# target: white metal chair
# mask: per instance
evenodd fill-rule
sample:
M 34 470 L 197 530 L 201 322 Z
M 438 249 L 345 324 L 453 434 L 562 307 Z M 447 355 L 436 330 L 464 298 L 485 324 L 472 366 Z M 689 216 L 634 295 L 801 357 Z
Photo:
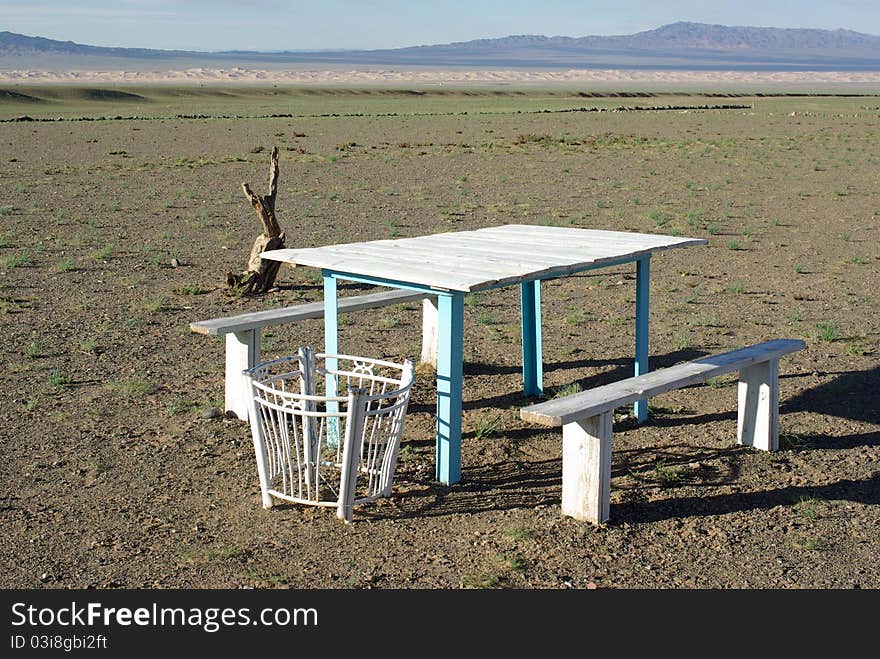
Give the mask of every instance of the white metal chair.
M 357 356 L 316 353 L 306 346 L 295 355 L 265 362 L 243 372 L 250 392 L 250 419 L 262 496 L 263 507 L 268 508 L 277 500 L 310 505 L 337 507 L 337 517 L 350 523 L 354 506 L 390 494 L 414 373 L 413 363 L 408 359 L 401 364 Z M 318 380 L 324 378 L 326 396 L 317 394 Z M 346 387 L 347 395 L 336 395 L 337 390 Z

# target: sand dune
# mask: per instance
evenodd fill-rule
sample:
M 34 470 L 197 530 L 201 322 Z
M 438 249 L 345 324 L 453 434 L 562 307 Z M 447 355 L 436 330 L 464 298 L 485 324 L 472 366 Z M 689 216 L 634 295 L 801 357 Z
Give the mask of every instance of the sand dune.
M 271 70 L 240 68 L 213 68 L 195 67 L 182 70 L 148 71 L 100 70 L 78 71 L 58 71 L 14 70 L 0 71 L 0 83 L 160 83 L 173 84 L 192 83 L 211 84 L 250 83 L 304 85 L 403 85 L 572 86 L 592 85 L 604 87 L 779 87 L 809 89 L 832 88 L 858 89 L 864 91 L 880 91 L 880 72 L 809 72 L 634 70 L 573 69 L 563 70 L 513 70 L 401 69 Z

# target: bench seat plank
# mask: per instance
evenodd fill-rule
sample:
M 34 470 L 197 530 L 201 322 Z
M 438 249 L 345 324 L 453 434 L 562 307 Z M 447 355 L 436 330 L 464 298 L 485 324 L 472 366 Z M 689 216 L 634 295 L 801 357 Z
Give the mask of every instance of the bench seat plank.
M 629 404 L 635 401 L 652 397 L 668 391 L 703 382 L 711 378 L 746 368 L 750 365 L 771 360 L 804 348 L 804 341 L 797 339 L 778 339 L 658 370 L 560 398 L 523 408 L 520 415 L 523 420 L 549 426 L 560 426 Z
M 192 332 L 216 336 L 256 329 L 268 326 L 310 319 L 324 318 L 324 304 L 322 300 L 294 306 L 242 314 L 234 316 L 194 322 L 189 325 Z M 337 307 L 340 313 L 383 307 L 392 304 L 417 301 L 426 297 L 425 293 L 407 290 L 392 290 L 339 299 Z

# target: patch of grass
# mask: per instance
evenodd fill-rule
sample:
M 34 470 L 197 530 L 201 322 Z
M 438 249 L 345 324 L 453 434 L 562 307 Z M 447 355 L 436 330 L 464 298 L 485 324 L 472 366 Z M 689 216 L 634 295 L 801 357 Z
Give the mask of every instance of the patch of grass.
M 791 450 L 795 451 L 810 448 L 811 444 L 812 444 L 808 437 L 801 433 L 782 429 L 779 434 L 779 445 L 782 450 Z
M 149 313 L 158 313 L 170 311 L 174 308 L 173 307 L 165 295 L 160 295 L 150 300 L 144 301 L 142 306 L 143 310 Z
M 520 134 L 516 135 L 513 141 L 513 145 L 534 144 L 548 146 L 556 143 L 560 141 L 548 134 L 537 134 L 527 133 L 525 134 Z
M 397 319 L 390 316 L 383 316 L 376 322 L 376 327 L 380 329 L 387 330 L 393 329 L 399 325 L 399 321 Z
M 682 332 L 675 335 L 672 342 L 673 348 L 678 351 L 682 351 L 687 349 L 691 346 L 689 334 Z
M 189 284 L 174 289 L 174 292 L 179 295 L 199 295 L 207 293 L 208 291 L 197 284 Z
M 132 378 L 127 380 L 107 383 L 106 387 L 119 396 L 126 398 L 138 398 L 150 395 L 157 391 L 156 385 L 149 381 Z
M 474 307 L 478 306 L 480 302 L 479 297 L 476 295 L 470 294 L 472 295 L 466 295 L 464 299 L 464 306 Z
M 793 540 L 794 546 L 799 549 L 810 551 L 823 551 L 828 548 L 828 544 L 823 538 L 812 536 L 802 536 Z
M 178 396 L 169 404 L 168 409 L 169 414 L 173 416 L 193 412 L 198 406 L 198 404 L 184 397 Z
M 740 244 L 736 241 L 732 240 L 727 243 L 727 248 L 734 251 L 741 250 L 742 248 Z
M 665 214 L 658 210 L 650 212 L 649 217 L 653 222 L 656 227 L 661 227 L 667 224 L 670 218 Z
M 398 452 L 398 459 L 405 463 L 411 461 L 416 457 L 417 453 L 412 444 L 402 444 Z
M 499 557 L 503 566 L 512 571 L 517 572 L 521 572 L 526 570 L 526 562 L 520 555 L 516 554 L 510 555 L 500 555 Z
M 501 417 L 499 416 L 494 417 L 484 416 L 478 420 L 474 426 L 474 439 L 482 439 L 490 437 L 497 432 L 501 424 Z
M 68 386 L 71 382 L 70 377 L 63 371 L 59 369 L 53 369 L 48 376 L 48 383 L 52 388 L 59 389 Z
M 816 505 L 819 501 L 814 497 L 801 497 L 795 507 L 798 513 L 805 519 L 812 522 L 816 520 L 818 516 L 818 513 L 816 509 Z
M 493 325 L 498 324 L 499 321 L 497 319 L 494 315 L 488 312 L 481 312 L 477 317 L 476 322 L 482 325 Z
M 28 251 L 21 251 L 6 255 L 0 262 L 1 267 L 10 268 L 21 267 L 31 265 L 33 262 L 31 257 Z
M 720 231 L 720 227 L 716 224 L 712 223 L 708 225 L 707 225 L 706 229 L 707 233 L 711 235 L 715 235 Z
M 515 541 L 524 541 L 533 540 L 538 537 L 538 533 L 534 528 L 523 525 L 518 525 L 507 528 L 503 531 L 503 535 Z
M 855 257 L 850 258 L 848 262 L 853 264 L 860 265 L 865 265 L 869 262 L 863 258 L 857 256 Z
M 477 575 L 466 575 L 463 579 L 463 585 L 467 588 L 492 589 L 497 588 L 500 584 L 500 578 L 494 574 L 481 574 Z
M 0 248 L 4 248 L 9 246 L 10 242 L 9 238 L 8 236 L 4 234 L 0 234 Z
M 108 243 L 101 248 L 93 251 L 89 255 L 91 259 L 98 260 L 106 260 L 113 254 L 115 247 L 114 243 Z
M 90 337 L 79 343 L 78 349 L 82 352 L 86 354 L 95 354 L 97 347 L 97 342 L 94 337 Z
M 747 290 L 746 286 L 741 282 L 734 282 L 729 289 L 731 293 L 738 294 L 744 294 Z
M 667 465 L 664 460 L 658 460 L 650 471 L 646 475 L 652 481 L 662 486 L 667 487 L 674 486 L 680 483 L 683 479 L 687 471 L 685 467 Z
M 14 206 L 6 205 L 2 205 L 0 208 L 0 216 L 6 216 L 10 215 L 14 212 L 15 208 Z
M 694 324 L 701 327 L 716 327 L 720 326 L 717 317 L 711 314 L 704 314 L 699 316 L 694 320 Z
M 42 351 L 37 341 L 36 340 L 32 340 L 26 349 L 25 356 L 30 359 L 34 359 L 39 357 L 42 355 Z
M 815 327 L 817 339 L 824 342 L 833 342 L 839 338 L 839 328 L 836 322 L 832 321 L 825 321 L 827 322 L 817 323 Z
M 857 356 L 863 356 L 871 354 L 872 350 L 868 346 L 855 342 L 851 342 L 853 343 L 848 343 L 846 349 L 848 353 Z
M 64 273 L 73 271 L 77 269 L 75 260 L 69 257 L 64 257 L 57 262 L 54 267 L 54 270 L 59 273 Z
M 207 548 L 192 548 L 184 549 L 179 552 L 179 556 L 184 562 L 196 565 L 205 565 L 216 564 L 231 560 L 242 555 L 244 552 L 242 549 L 228 545 L 219 545 Z
M 570 384 L 559 387 L 555 389 L 553 394 L 553 398 L 559 398 L 567 396 L 581 392 L 583 389 L 581 383 L 575 382 Z
M 700 224 L 702 215 L 700 211 L 696 210 L 692 210 L 687 213 L 686 220 L 688 225 L 694 227 L 698 227 Z

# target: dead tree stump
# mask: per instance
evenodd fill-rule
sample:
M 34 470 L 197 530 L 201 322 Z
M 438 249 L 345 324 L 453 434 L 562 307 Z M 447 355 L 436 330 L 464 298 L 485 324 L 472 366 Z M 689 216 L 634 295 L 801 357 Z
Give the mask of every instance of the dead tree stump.
M 264 196 L 254 194 L 247 183 L 242 183 L 243 192 L 257 213 L 263 228 L 263 233 L 257 236 L 252 247 L 246 270 L 242 273 L 227 272 L 227 285 L 239 291 L 244 295 L 261 294 L 266 292 L 274 286 L 281 262 L 261 259 L 260 254 L 265 251 L 283 248 L 285 236 L 280 227 L 275 214 L 275 204 L 279 171 L 278 160 L 278 151 L 277 146 L 272 149 L 270 161 L 269 193 Z

